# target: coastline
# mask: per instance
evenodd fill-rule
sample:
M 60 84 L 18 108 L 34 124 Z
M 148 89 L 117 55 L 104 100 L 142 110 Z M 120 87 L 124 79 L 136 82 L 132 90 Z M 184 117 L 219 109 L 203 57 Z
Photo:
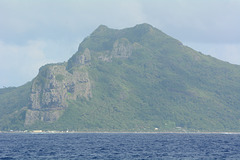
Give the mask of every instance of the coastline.
M 102 132 L 98 131 L 94 132 L 92 131 L 43 131 L 39 132 L 31 131 L 0 131 L 0 135 L 1 133 L 4 134 L 218 134 L 231 135 L 235 135 L 240 134 L 240 132 L 126 132 L 116 132 L 106 131 Z

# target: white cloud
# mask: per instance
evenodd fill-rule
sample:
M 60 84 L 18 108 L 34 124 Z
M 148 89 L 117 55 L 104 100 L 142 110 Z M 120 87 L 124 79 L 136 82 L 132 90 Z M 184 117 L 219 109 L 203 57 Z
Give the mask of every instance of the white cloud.
M 240 64 L 240 44 L 219 44 L 221 45 L 217 44 L 219 45 L 213 46 L 214 47 L 207 49 L 209 50 L 208 53 L 217 58 L 221 59 L 221 60 L 229 62 L 233 64 Z
M 17 85 L 18 86 L 23 84 L 29 81 L 33 78 L 33 75 L 37 75 L 39 67 L 50 62 L 46 59 L 44 51 L 43 53 L 43 51 L 46 46 L 45 42 L 39 41 L 30 41 L 28 42 L 24 45 L 17 45 L 7 44 L 1 41 L 0 42 L 0 70 L 2 74 L 0 80 L 0 85 L 5 86 L 13 86 Z
M 158 1 L 150 1 L 153 3 L 149 3 L 149 1 L 143 1 L 144 5 L 144 11 L 146 14 L 148 19 L 158 27 L 164 31 L 183 41 L 187 41 L 215 43 L 215 42 L 222 43 L 229 43 L 230 41 L 233 43 L 240 43 L 240 30 L 239 32 L 240 24 L 239 18 L 240 12 L 239 8 L 240 6 L 240 1 L 234 0 L 203 0 L 199 1 L 187 0 L 174 0 L 168 1 L 160 0 Z
M 10 39 L 16 41 L 16 36 L 24 41 L 31 39 L 57 39 L 61 38 L 66 39 L 73 39 L 79 36 L 84 37 L 88 35 L 101 24 L 116 28 L 121 28 L 134 25 L 145 21 L 145 15 L 142 11 L 142 4 L 135 0 L 127 2 L 123 1 L 114 1 L 104 0 L 100 1 L 96 0 L 86 1 L 55 1 L 57 0 L 49 1 L 44 0 L 38 1 L 32 1 L 22 0 L 21 2 L 16 0 L 10 1 L 2 1 L 0 4 L 0 17 L 1 21 L 0 30 L 1 38 Z
M 0 77 L 0 88 L 3 86 L 18 86 L 23 84 L 33 79 L 37 74 L 40 67 L 48 63 L 54 63 L 66 61 L 77 51 L 78 46 L 79 42 L 72 42 L 70 43 L 66 41 L 37 40 L 31 40 L 23 44 L 11 44 L 0 41 L 0 73 L 2 73 Z
M 195 43 L 189 42 L 185 44 L 192 48 L 203 53 L 207 55 L 210 55 L 214 57 L 223 61 L 225 61 L 229 62 L 233 64 L 240 64 L 240 43 L 234 43 L 236 44 L 231 43 L 227 44 L 219 43 Z

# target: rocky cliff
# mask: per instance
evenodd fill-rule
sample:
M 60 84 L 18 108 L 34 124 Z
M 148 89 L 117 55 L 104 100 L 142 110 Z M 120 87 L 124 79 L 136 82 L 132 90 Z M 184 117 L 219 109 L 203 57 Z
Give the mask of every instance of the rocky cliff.
M 71 72 L 67 69 L 67 65 L 63 63 L 64 64 L 53 64 L 47 65 L 41 68 L 40 68 L 38 76 L 33 80 L 31 90 L 30 98 L 30 102 L 31 102 L 26 114 L 25 125 L 30 125 L 38 121 L 51 122 L 55 121 L 60 117 L 62 113 L 68 106 L 67 100 L 75 100 L 78 98 L 84 98 L 88 100 L 92 95 L 91 88 L 91 83 L 85 66 L 90 65 L 91 55 L 90 57 L 90 52 L 87 48 L 80 56 L 76 57 L 72 63 L 75 68 L 71 67 Z
M 112 50 L 106 50 L 101 52 L 91 51 L 87 47 L 82 51 L 84 52 L 78 51 L 67 63 L 57 64 L 50 64 L 40 68 L 38 76 L 33 80 L 31 90 L 30 100 L 30 104 L 29 108 L 26 113 L 25 126 L 31 125 L 38 121 L 49 122 L 53 122 L 59 119 L 64 111 L 68 106 L 68 100 L 75 100 L 78 98 L 84 98 L 88 101 L 92 96 L 91 80 L 89 79 L 88 72 L 86 68 L 91 65 L 91 52 L 96 56 L 97 60 L 110 62 L 114 58 L 128 58 L 132 53 L 134 46 L 125 38 L 120 38 L 113 43 Z

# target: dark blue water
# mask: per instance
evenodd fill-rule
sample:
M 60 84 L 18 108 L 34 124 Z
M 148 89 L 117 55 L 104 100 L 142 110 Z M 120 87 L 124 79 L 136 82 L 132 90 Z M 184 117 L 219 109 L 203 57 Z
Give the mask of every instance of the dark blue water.
M 240 135 L 212 134 L 134 134 L 120 133 L 122 134 L 100 133 L 60 134 L 2 134 L 0 136 L 0 159 L 240 159 Z

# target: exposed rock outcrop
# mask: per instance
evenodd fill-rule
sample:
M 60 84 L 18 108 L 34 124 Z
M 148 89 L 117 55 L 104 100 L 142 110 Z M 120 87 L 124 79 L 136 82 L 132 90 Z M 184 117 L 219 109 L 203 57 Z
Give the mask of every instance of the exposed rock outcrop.
M 25 126 L 31 125 L 38 121 L 53 122 L 59 119 L 63 112 L 68 106 L 68 100 L 75 100 L 78 98 L 84 98 L 88 100 L 91 96 L 92 98 L 91 84 L 86 67 L 91 65 L 91 57 L 90 50 L 87 48 L 81 51 L 83 52 L 79 51 L 71 57 L 67 63 L 59 64 L 51 64 L 40 68 L 38 76 L 33 80 L 31 89 L 30 102 L 31 102 L 26 113 Z M 122 38 L 116 40 L 113 44 L 112 49 L 99 52 L 93 52 L 98 58 L 100 60 L 107 62 L 111 62 L 113 58 L 128 58 L 132 53 L 135 46 L 129 42 L 126 38 Z
M 112 60 L 112 58 L 127 58 L 132 55 L 133 50 L 135 47 L 134 45 L 129 42 L 126 38 L 123 38 L 119 39 L 114 42 L 112 50 L 108 50 L 103 52 L 97 53 L 99 54 L 98 59 L 105 62 L 111 62 Z
M 72 72 L 71 69 L 74 69 L 72 68 L 84 65 L 89 65 L 91 60 L 90 50 L 87 48 L 86 48 L 83 53 L 79 52 L 78 52 L 72 56 L 69 60 L 66 68 L 67 70 Z
M 80 67 L 71 73 L 67 71 L 65 64 L 57 64 L 47 65 L 41 68 L 37 77 L 33 81 L 31 90 L 32 89 L 30 97 L 31 104 L 28 109 L 26 114 L 25 125 L 30 125 L 38 121 L 43 121 L 52 122 L 56 120 L 60 117 L 62 112 L 68 105 L 67 100 L 74 100 L 84 97 L 88 99 L 92 96 L 90 80 L 84 64 L 88 63 L 91 59 L 90 55 L 90 51 L 87 49 L 78 59 L 73 62 L 76 64 L 80 64 Z
M 133 48 L 131 43 L 125 38 L 121 38 L 123 39 L 116 40 L 116 41 L 113 46 L 112 54 L 114 57 L 121 58 L 119 57 L 124 58 L 128 58 L 132 53 Z

